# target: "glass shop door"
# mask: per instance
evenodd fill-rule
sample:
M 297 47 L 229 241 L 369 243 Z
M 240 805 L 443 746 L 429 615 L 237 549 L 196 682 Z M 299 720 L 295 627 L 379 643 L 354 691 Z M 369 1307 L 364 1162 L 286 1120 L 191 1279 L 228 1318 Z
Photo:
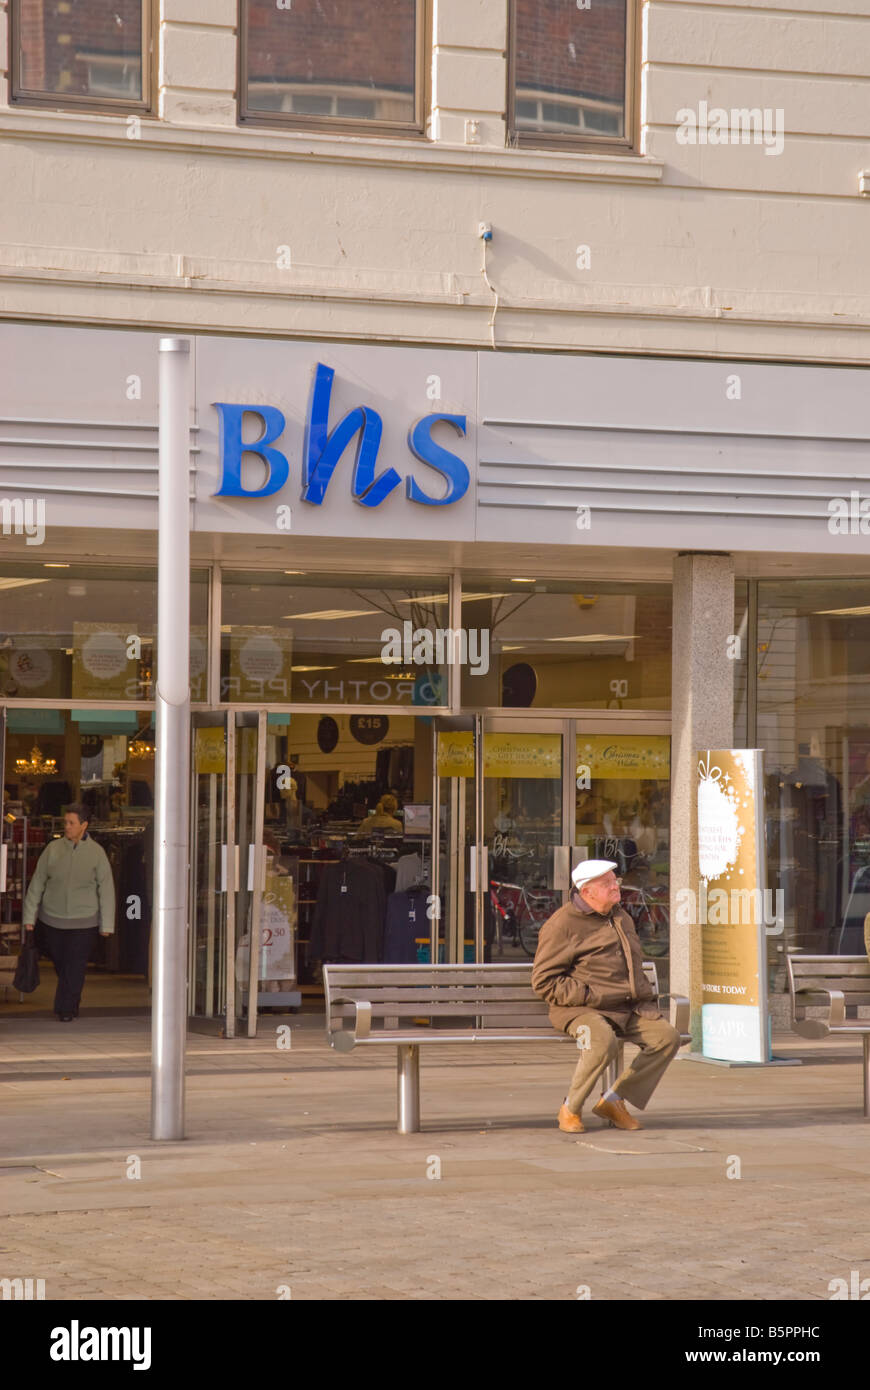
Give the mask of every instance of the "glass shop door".
M 528 962 L 535 954 L 540 927 L 566 901 L 569 882 L 569 828 L 571 793 L 568 747 L 571 732 L 565 721 L 492 717 L 485 720 L 482 765 L 476 769 L 484 869 L 479 890 L 486 960 Z
M 192 1016 L 224 1019 L 224 1036 L 256 1036 L 258 1008 L 265 1003 L 282 1003 L 283 993 L 263 993 L 262 984 L 281 974 L 284 957 L 293 956 L 292 921 L 272 910 L 263 833 L 266 773 L 266 711 L 223 711 L 212 713 L 197 712 L 193 717 L 191 771 L 191 930 L 189 940 L 189 1010 Z

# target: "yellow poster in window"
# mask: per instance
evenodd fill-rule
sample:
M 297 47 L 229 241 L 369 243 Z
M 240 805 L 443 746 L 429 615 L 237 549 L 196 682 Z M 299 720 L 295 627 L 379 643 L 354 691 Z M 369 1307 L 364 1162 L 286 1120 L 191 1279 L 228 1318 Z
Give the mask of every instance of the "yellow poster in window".
M 562 774 L 562 740 L 560 734 L 510 733 L 484 734 L 484 777 L 489 778 L 535 778 L 560 779 Z M 438 737 L 438 775 L 444 777 L 474 777 L 474 766 L 472 733 L 468 731 L 440 731 Z
M 226 770 L 225 732 L 223 726 L 199 727 L 195 729 L 194 746 L 194 754 L 195 770 L 197 774 L 224 774 Z
M 591 779 L 627 780 L 668 779 L 670 774 L 670 738 L 665 735 L 578 735 L 576 757 L 579 778 L 587 767 Z
M 102 699 L 113 700 L 134 700 L 142 697 L 149 698 L 148 687 L 139 683 L 140 657 L 135 653 L 150 644 L 151 640 L 121 626 L 102 623 L 74 622 L 73 627 L 72 698 L 82 700 Z
M 257 701 L 273 703 L 289 700 L 291 695 L 292 630 L 252 626 L 239 626 L 232 629 L 230 637 L 230 672 L 223 694 L 228 700 Z

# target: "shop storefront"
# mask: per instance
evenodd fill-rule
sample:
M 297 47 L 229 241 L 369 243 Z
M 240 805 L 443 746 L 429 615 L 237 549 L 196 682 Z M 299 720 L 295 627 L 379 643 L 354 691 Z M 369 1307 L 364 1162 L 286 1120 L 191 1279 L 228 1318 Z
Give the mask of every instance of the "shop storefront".
M 566 898 L 572 864 L 589 856 L 617 861 L 626 905 L 667 988 L 670 947 L 673 614 L 671 568 L 676 549 L 738 547 L 734 521 L 692 501 L 715 432 L 723 469 L 756 465 L 760 439 L 780 477 L 741 517 L 740 548 L 772 527 L 773 498 L 793 493 L 788 448 L 757 412 L 741 430 L 725 425 L 718 405 L 698 444 L 698 394 L 716 364 L 656 363 L 657 387 L 637 399 L 637 362 L 207 338 L 195 339 L 191 435 L 191 666 L 192 698 L 189 1013 L 251 1031 L 263 1009 L 288 1010 L 317 995 L 322 960 L 529 959 L 542 921 Z M 60 830 L 63 805 L 81 800 L 92 809 L 91 833 L 107 848 L 118 888 L 116 936 L 101 943 L 95 969 L 138 979 L 147 1004 L 153 847 L 156 578 L 156 335 L 6 325 L 13 369 L 5 388 L 0 463 L 5 520 L 0 551 L 0 719 L 6 883 L 0 898 L 0 929 L 9 940 L 19 931 L 22 893 L 42 845 Z M 781 974 L 782 948 L 848 950 L 870 888 L 870 833 L 860 790 L 870 767 L 866 580 L 823 577 L 816 580 L 739 578 L 734 588 L 734 745 L 766 748 L 769 881 L 785 893 L 785 936 L 770 945 L 772 976 Z M 619 372 L 629 393 L 617 409 Z M 687 476 L 674 488 L 675 457 Z M 837 441 L 841 458 L 859 441 Z

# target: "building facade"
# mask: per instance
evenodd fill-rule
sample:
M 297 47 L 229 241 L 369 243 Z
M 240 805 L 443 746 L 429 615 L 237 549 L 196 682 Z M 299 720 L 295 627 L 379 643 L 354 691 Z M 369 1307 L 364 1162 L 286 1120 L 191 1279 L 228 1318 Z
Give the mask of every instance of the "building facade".
M 835 8 L 769 4 L 395 0 L 375 7 L 223 0 L 62 5 L 16 0 L 6 6 L 7 71 L 0 97 L 2 379 L 0 669 L 8 868 L 1 920 L 14 931 L 22 876 L 66 800 L 89 797 L 123 889 L 109 969 L 147 973 L 156 565 L 157 342 L 164 332 L 191 338 L 191 656 L 193 715 L 190 1012 L 251 1021 L 250 931 L 265 932 L 258 998 L 288 1005 L 316 986 L 328 928 L 324 882 L 348 856 L 366 860 L 384 924 L 399 862 L 411 897 L 401 950 L 523 959 L 540 917 L 564 895 L 572 859 L 592 854 L 619 860 L 626 901 L 667 982 L 698 1000 L 701 970 L 698 924 L 678 922 L 674 894 L 696 881 L 693 805 L 699 748 L 764 748 L 768 882 L 783 894 L 782 930 L 768 937 L 771 998 L 782 994 L 785 950 L 852 951 L 869 900 L 870 832 L 863 788 L 870 766 L 866 417 L 870 123 L 863 98 L 870 23 L 863 0 L 839 0 Z

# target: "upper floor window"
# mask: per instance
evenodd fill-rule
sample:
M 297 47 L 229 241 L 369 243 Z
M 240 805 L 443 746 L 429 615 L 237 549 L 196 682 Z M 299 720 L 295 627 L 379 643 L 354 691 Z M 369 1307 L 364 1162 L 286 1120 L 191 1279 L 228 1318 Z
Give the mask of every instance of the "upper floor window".
M 150 109 L 150 68 L 151 0 L 11 0 L 10 15 L 12 102 L 56 108 L 82 107 L 99 110 L 146 111 Z
M 517 143 L 593 149 L 605 145 L 620 148 L 631 147 L 634 114 L 633 67 L 636 0 L 585 0 L 585 7 L 576 0 L 511 0 L 511 32 L 509 94 L 509 125 Z
M 425 0 L 366 0 L 352 4 L 345 0 L 295 0 L 281 8 L 272 0 L 242 0 L 240 120 L 265 124 L 287 124 L 329 130 L 413 134 L 423 130 L 423 37 Z

